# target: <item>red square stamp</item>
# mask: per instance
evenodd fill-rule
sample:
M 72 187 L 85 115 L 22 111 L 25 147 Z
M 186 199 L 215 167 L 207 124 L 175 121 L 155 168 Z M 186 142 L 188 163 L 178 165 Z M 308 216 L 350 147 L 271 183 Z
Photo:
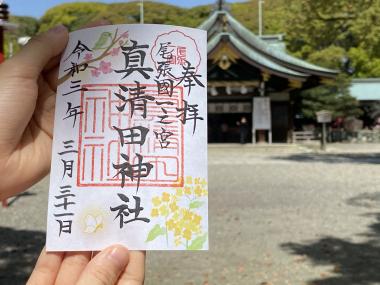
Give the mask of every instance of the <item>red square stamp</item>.
M 82 114 L 80 116 L 77 174 L 77 187 L 121 187 L 122 178 L 113 165 L 122 163 L 121 154 L 127 155 L 132 165 L 138 162 L 138 155 L 142 156 L 145 162 L 150 163 L 153 167 L 148 176 L 143 178 L 139 182 L 139 186 L 160 187 L 178 187 L 183 186 L 184 176 L 184 128 L 177 116 L 179 108 L 183 108 L 183 87 L 174 87 L 172 93 L 168 95 L 158 93 L 158 86 L 154 84 L 141 84 L 145 89 L 145 95 L 154 97 L 156 101 L 147 101 L 145 108 L 146 113 L 144 119 L 137 113 L 138 107 L 132 108 L 131 104 L 125 104 L 116 94 L 122 92 L 121 87 L 136 88 L 136 84 L 88 84 L 83 86 L 80 106 Z M 149 130 L 143 144 L 122 144 L 120 137 L 115 129 L 124 129 L 131 128 L 139 126 Z M 123 186 L 136 186 L 136 180 L 127 178 Z M 170 137 L 166 136 L 164 145 L 161 139 L 163 133 L 170 134 Z

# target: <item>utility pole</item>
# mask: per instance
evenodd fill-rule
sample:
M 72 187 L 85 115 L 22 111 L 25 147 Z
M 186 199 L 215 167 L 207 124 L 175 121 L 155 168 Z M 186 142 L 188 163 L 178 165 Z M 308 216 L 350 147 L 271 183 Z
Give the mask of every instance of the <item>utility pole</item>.
M 140 24 L 144 24 L 144 0 L 140 0 L 140 4 L 139 2 L 140 8 Z
M 258 12 L 259 28 L 259 36 L 261 37 L 263 34 L 263 7 L 262 7 L 265 2 L 263 1 L 265 0 L 258 0 Z

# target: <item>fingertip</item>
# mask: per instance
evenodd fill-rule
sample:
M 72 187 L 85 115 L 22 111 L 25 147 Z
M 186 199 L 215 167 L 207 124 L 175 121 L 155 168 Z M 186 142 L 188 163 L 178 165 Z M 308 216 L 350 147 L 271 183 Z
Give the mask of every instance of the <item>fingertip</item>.
M 105 256 L 117 265 L 120 266 L 121 269 L 124 269 L 127 264 L 129 260 L 129 252 L 127 248 L 121 245 L 113 245 L 106 249 L 107 255 Z
M 16 68 L 15 72 L 18 77 L 25 77 L 33 79 L 37 79 L 40 75 L 41 71 L 45 69 L 46 65 L 54 58 L 60 55 L 63 51 L 68 43 L 69 35 L 67 28 L 62 25 L 58 25 L 45 32 L 40 34 L 30 40 L 14 57 L 9 60 L 9 63 Z
M 125 269 L 129 261 L 129 253 L 128 249 L 123 246 L 119 245 L 113 245 L 103 250 L 92 259 L 82 274 L 77 284 L 81 285 L 84 284 L 90 284 L 94 285 L 101 284 L 114 284 L 118 279 L 121 274 Z
M 130 251 L 129 256 L 129 261 L 127 267 L 119 278 L 119 280 L 118 284 L 131 284 L 137 285 L 144 284 L 145 276 L 145 260 L 146 252 L 144 251 Z
M 58 24 L 47 31 L 48 34 L 59 35 L 63 35 L 68 34 L 68 29 L 62 24 Z

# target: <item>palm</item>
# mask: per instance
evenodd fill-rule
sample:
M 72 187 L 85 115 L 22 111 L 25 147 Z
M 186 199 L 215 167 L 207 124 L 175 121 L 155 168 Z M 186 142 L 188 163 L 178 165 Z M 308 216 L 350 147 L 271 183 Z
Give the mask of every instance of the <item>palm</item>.
M 0 134 L 0 162 L 5 160 L 7 164 L 2 163 L 0 166 L 8 166 L 4 169 L 1 169 L 4 183 L 0 186 L 0 199 L 17 194 L 17 193 L 26 189 L 46 175 L 50 169 L 51 149 L 53 132 L 55 101 L 55 90 L 56 66 L 57 62 L 53 65 L 51 70 L 39 76 L 38 80 L 31 77 L 26 76 L 19 71 L 25 67 L 16 66 L 10 61 L 0 65 L 0 81 L 3 88 L 1 92 L 1 97 L 5 99 L 0 104 L 0 128 L 2 131 Z

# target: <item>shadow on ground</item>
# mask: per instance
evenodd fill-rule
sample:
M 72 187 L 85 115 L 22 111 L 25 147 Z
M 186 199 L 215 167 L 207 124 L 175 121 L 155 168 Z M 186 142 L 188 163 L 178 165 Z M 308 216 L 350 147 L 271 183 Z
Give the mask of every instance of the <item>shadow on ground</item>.
M 355 242 L 345 239 L 329 236 L 307 243 L 300 244 L 296 243 L 287 243 L 280 245 L 283 249 L 293 254 L 304 256 L 310 260 L 315 265 L 326 265 L 331 267 L 331 271 L 321 274 L 321 278 L 309 281 L 308 285 L 369 285 L 380 284 L 380 213 L 370 213 L 363 216 L 375 218 L 375 222 L 370 224 L 367 231 L 358 235 L 366 238 L 366 242 Z M 353 206 L 368 207 L 368 203 L 373 202 L 373 198 L 378 199 L 380 196 L 380 192 L 372 195 L 360 195 L 350 199 L 346 202 Z
M 364 154 L 350 153 L 341 154 L 323 153 L 307 153 L 303 154 L 295 154 L 287 156 L 283 156 L 273 157 L 273 159 L 281 160 L 285 160 L 299 162 L 319 162 L 336 164 L 343 163 L 371 164 L 380 164 L 380 153 L 368 153 Z
M 45 243 L 45 232 L 38 231 L 16 230 L 5 227 L 0 227 L 0 244 L 1 248 L 0 253 L 0 284 L 25 284 L 33 268 L 42 248 Z

